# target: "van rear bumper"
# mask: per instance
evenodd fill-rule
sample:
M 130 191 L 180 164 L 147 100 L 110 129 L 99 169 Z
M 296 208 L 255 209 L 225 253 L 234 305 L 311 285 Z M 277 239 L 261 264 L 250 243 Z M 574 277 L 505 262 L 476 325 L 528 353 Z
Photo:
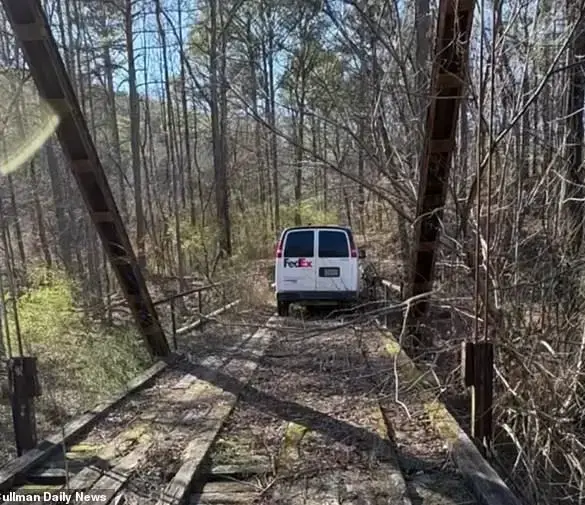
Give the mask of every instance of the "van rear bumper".
M 277 293 L 276 297 L 278 302 L 292 302 L 317 301 L 322 302 L 326 301 L 345 302 L 352 302 L 357 301 L 359 297 L 359 293 L 355 291 L 286 291 Z

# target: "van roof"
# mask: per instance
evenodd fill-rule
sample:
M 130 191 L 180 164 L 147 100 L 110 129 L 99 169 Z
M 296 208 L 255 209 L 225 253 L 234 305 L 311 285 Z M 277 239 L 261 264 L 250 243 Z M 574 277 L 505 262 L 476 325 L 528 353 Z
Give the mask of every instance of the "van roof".
M 297 226 L 285 228 L 282 232 L 288 231 L 304 229 L 333 229 L 342 230 L 346 231 L 351 232 L 351 228 L 349 226 L 337 225 L 306 225 L 304 226 Z

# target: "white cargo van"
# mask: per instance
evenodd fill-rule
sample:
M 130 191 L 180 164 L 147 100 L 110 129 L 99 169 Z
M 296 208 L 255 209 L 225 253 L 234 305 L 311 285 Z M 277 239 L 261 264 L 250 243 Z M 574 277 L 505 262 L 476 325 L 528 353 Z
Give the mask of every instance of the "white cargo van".
M 360 274 L 358 259 L 361 255 L 355 246 L 353 235 L 350 228 L 339 226 L 300 226 L 285 229 L 281 235 L 276 249 L 275 288 L 279 316 L 287 316 L 291 302 L 298 303 L 303 305 L 352 303 L 358 300 L 360 289 Z

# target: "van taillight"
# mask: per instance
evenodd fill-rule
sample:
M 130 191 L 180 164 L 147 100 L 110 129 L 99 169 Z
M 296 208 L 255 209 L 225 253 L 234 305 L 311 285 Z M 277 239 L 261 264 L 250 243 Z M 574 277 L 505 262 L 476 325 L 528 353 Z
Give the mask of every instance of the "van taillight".
M 276 258 L 281 258 L 282 256 L 282 241 L 279 241 L 277 245 L 275 254 Z
M 348 233 L 348 235 L 347 233 L 349 239 L 351 251 L 351 257 L 354 258 L 358 257 L 358 252 L 356 246 L 355 248 L 355 243 L 353 237 L 353 235 Z

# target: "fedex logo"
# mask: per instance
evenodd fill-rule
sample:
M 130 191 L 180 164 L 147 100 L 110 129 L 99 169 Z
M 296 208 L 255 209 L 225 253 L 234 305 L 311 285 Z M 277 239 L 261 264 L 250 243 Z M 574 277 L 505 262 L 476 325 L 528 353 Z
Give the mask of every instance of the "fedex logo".
M 295 268 L 303 268 L 312 267 L 312 261 L 310 261 L 305 258 L 300 258 L 296 260 L 292 260 L 288 258 L 284 258 L 284 267 Z

